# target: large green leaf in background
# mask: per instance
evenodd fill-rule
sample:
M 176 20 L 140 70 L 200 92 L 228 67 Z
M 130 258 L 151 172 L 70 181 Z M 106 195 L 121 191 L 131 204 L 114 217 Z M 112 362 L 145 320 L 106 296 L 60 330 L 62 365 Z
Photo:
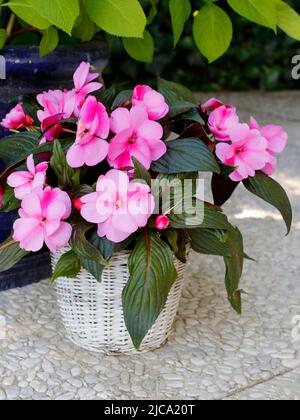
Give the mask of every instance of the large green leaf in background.
M 154 53 L 154 41 L 152 36 L 148 30 L 145 30 L 143 38 L 123 38 L 123 44 L 125 49 L 130 56 L 136 60 L 142 62 L 146 63 L 150 63 L 153 61 Z
M 244 181 L 244 185 L 247 189 L 247 190 L 256 195 L 279 210 L 286 224 L 287 228 L 287 233 L 289 234 L 292 224 L 293 217 L 293 213 L 290 201 L 284 189 L 275 180 L 268 176 L 260 172 L 257 172 L 255 177 L 251 177 Z
M 174 37 L 174 48 L 178 44 L 184 29 L 184 27 L 191 14 L 192 9 L 191 8 L 190 0 L 169 0 L 169 5 L 171 17 L 173 31 Z
M 153 163 L 151 169 L 156 172 L 164 174 L 176 174 L 184 172 L 195 172 L 199 171 L 206 172 L 213 172 L 220 173 L 220 169 L 214 156 L 202 140 L 195 138 L 188 138 L 184 139 L 178 139 L 167 142 L 167 147 L 168 149 L 165 155 L 159 160 Z
M 300 41 L 300 17 L 298 13 L 286 3 L 282 1 L 278 1 L 277 8 L 277 23 L 278 27 L 284 31 L 288 35 L 293 38 Z
M 276 5 L 278 2 L 278 0 L 227 0 L 232 9 L 237 13 L 249 20 L 260 25 L 276 30 Z
M 138 350 L 146 335 L 157 319 L 164 307 L 171 289 L 176 279 L 177 275 L 171 250 L 168 245 L 164 242 L 155 234 L 150 232 L 142 235 L 129 259 L 130 278 L 126 286 L 123 291 L 123 305 L 125 322 L 134 345 Z
M 43 36 L 40 45 L 40 54 L 41 56 L 45 56 L 47 55 L 56 49 L 59 43 L 59 35 L 57 29 L 52 26 L 46 30 L 43 34 Z
M 80 13 L 79 0 L 27 0 L 38 12 L 43 18 L 51 22 L 51 24 L 71 35 L 74 24 Z
M 41 30 L 45 30 L 51 26 L 49 19 L 43 17 L 37 10 L 36 4 L 34 0 L 10 0 L 8 4 L 11 10 L 20 18 L 30 25 L 36 28 Z M 48 4 L 50 4 L 49 2 L 48 0 Z
M 102 29 L 110 34 L 118 36 L 143 38 L 143 36 L 147 20 L 143 10 L 138 0 L 84 0 L 87 12 L 92 20 Z
M 193 32 L 196 44 L 200 51 L 208 60 L 211 63 L 223 55 L 228 49 L 231 43 L 233 35 L 233 30 L 232 23 L 228 15 L 224 11 L 224 10 L 214 4 L 208 4 L 203 7 L 195 18 L 193 28 Z

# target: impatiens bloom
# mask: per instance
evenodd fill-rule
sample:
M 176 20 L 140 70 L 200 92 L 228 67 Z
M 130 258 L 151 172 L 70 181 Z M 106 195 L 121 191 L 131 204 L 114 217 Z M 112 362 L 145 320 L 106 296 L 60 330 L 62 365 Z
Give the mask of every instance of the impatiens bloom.
M 0 207 L 2 207 L 3 201 L 3 197 L 5 193 L 5 189 L 1 184 L 0 186 Z
M 74 208 L 79 211 L 81 211 L 82 208 L 84 204 L 83 203 L 81 200 L 81 198 L 76 198 L 78 199 L 74 199 L 72 203 L 73 203 Z
M 81 111 L 76 140 L 73 146 L 69 150 L 67 154 L 67 160 L 69 165 L 74 168 L 79 168 L 85 165 L 90 166 L 95 166 L 104 160 L 107 156 L 109 148 L 108 143 L 105 141 L 108 137 L 110 129 L 110 122 L 109 117 L 103 104 L 99 103 L 95 97 L 91 96 L 86 101 Z
M 62 124 L 58 124 L 58 122 L 64 119 L 69 119 L 73 115 L 76 105 L 76 100 L 75 96 L 74 91 L 65 91 L 57 90 L 45 92 L 37 96 L 38 103 L 45 109 L 37 112 L 39 120 L 41 123 L 42 132 L 45 133 L 42 142 L 43 143 L 47 141 L 52 141 L 55 139 L 60 137 L 63 132 L 63 128 Z
M 212 111 L 224 105 L 221 101 L 215 98 L 212 98 L 207 101 L 207 102 L 202 105 L 202 110 L 203 112 Z
M 135 106 L 130 111 L 125 108 L 119 108 L 112 113 L 111 120 L 111 129 L 116 135 L 110 143 L 108 158 L 110 165 L 117 169 L 129 167 L 133 167 L 132 157 L 135 157 L 146 169 L 150 168 L 152 161 L 158 160 L 166 153 L 167 149 L 165 142 L 161 140 L 163 136 L 163 128 L 159 123 L 149 120 L 147 112 L 144 108 Z
M 48 187 L 44 190 L 37 190 L 26 196 L 22 202 L 19 213 L 20 217 L 14 224 L 13 228 L 14 230 L 13 239 L 20 243 L 20 247 L 25 250 L 35 252 L 40 251 L 45 243 L 53 254 L 59 249 L 67 245 L 70 239 L 72 232 L 72 228 L 70 224 L 64 221 L 71 215 L 71 201 L 67 193 L 57 188 L 53 189 Z
M 209 128 L 211 132 L 215 136 L 217 140 L 222 141 L 230 141 L 230 134 L 229 134 L 231 130 L 235 125 L 239 124 L 239 118 L 235 108 L 229 105 L 222 105 L 216 109 L 210 114 L 208 124 Z
M 120 243 L 126 239 L 140 228 L 145 227 L 154 210 L 155 205 L 154 198 L 151 193 L 150 187 L 144 184 L 135 182 L 130 182 L 128 175 L 124 172 L 116 170 L 110 170 L 106 176 L 101 176 L 97 182 L 96 192 L 80 198 L 84 204 L 81 210 L 81 214 L 84 219 L 91 223 L 98 224 L 98 236 L 105 237 L 115 243 Z
M 132 101 L 133 106 L 140 106 L 145 108 L 148 114 L 149 119 L 152 120 L 157 121 L 163 118 L 167 115 L 169 111 L 169 107 L 164 98 L 161 94 L 150 87 L 146 85 L 137 85 L 133 92 L 133 96 Z
M 46 178 L 46 174 L 48 167 L 48 162 L 43 162 L 35 166 L 34 162 L 33 155 L 30 155 L 27 160 L 27 165 L 28 171 L 18 171 L 13 173 L 8 177 L 7 182 L 10 187 L 14 188 L 14 193 L 16 198 L 20 200 L 24 198 L 33 191 L 38 188 L 44 187 L 45 182 Z
M 268 142 L 269 160 L 263 170 L 264 174 L 271 175 L 276 171 L 277 164 L 277 160 L 276 155 L 277 155 L 283 152 L 287 144 L 288 139 L 288 135 L 281 126 L 275 125 L 268 125 L 264 127 L 260 127 L 257 121 L 252 117 L 250 123 L 250 127 L 259 130 L 261 134 Z
M 165 215 L 161 215 L 157 217 L 155 221 L 155 228 L 161 231 L 167 229 L 170 224 L 170 219 Z
M 34 121 L 30 116 L 26 115 L 25 111 L 22 105 L 20 104 L 19 104 L 13 108 L 6 116 L 2 121 L 0 124 L 2 127 L 7 129 L 14 130 L 24 129 L 34 124 Z
M 91 93 L 96 91 L 102 88 L 103 86 L 102 84 L 97 82 L 92 82 L 100 77 L 98 73 L 90 73 L 90 64 L 83 61 L 75 72 L 73 77 L 75 89 L 76 101 L 77 107 L 76 105 L 75 115 L 78 116 L 87 96 Z
M 230 176 L 231 180 L 239 182 L 250 177 L 255 176 L 255 172 L 264 168 L 269 158 L 269 154 L 267 150 L 268 144 L 267 140 L 263 137 L 258 130 L 252 129 L 246 124 L 239 124 L 232 128 L 230 132 L 230 137 L 232 141 L 232 144 L 220 143 L 216 146 L 216 154 L 221 161 L 227 165 L 236 167 L 237 168 Z

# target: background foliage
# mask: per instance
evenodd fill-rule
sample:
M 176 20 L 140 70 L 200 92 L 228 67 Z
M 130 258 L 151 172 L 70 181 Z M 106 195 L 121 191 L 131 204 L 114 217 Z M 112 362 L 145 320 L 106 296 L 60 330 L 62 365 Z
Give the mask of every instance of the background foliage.
M 291 60 L 294 55 L 300 54 L 300 45 L 299 41 L 289 38 L 280 30 L 275 37 L 272 30 L 255 25 L 232 12 L 228 6 L 224 8 L 232 19 L 235 35 L 231 46 L 225 55 L 217 61 L 207 66 L 207 61 L 199 52 L 191 35 L 191 22 L 186 25 L 182 38 L 175 49 L 172 48 L 173 42 L 173 37 L 171 29 L 171 23 L 168 17 L 169 12 L 168 5 L 164 4 L 152 27 L 152 31 L 154 35 L 156 50 L 153 63 L 149 64 L 138 63 L 130 59 L 125 52 L 121 42 L 115 40 L 112 45 L 112 53 L 110 65 L 105 72 L 105 79 L 110 83 L 117 80 L 120 82 L 126 80 L 134 82 L 139 81 L 146 81 L 153 84 L 157 75 L 184 84 L 194 90 L 212 91 L 229 90 L 244 90 L 257 89 L 266 90 L 299 89 L 299 81 L 291 79 Z M 289 3 L 300 13 L 300 2 L 296 0 L 289 0 Z

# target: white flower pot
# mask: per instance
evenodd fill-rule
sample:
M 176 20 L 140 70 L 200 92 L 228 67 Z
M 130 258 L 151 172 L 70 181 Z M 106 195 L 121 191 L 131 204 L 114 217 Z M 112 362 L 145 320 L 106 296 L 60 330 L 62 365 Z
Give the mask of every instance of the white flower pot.
M 68 338 L 79 347 L 95 352 L 110 354 L 128 354 L 137 353 L 133 345 L 124 321 L 122 302 L 122 292 L 129 278 L 128 263 L 129 252 L 124 252 L 114 255 L 103 273 L 103 279 L 101 283 L 97 282 L 95 278 L 85 270 L 81 271 L 76 279 L 59 278 L 56 282 L 57 301 Z M 166 341 L 171 331 L 181 297 L 184 278 L 185 265 L 176 259 L 175 265 L 178 273 L 178 277 L 170 292 L 166 305 L 156 322 L 146 337 L 141 347 L 142 352 L 150 351 L 161 347 Z M 54 267 L 65 250 L 61 251 L 52 256 L 52 266 Z

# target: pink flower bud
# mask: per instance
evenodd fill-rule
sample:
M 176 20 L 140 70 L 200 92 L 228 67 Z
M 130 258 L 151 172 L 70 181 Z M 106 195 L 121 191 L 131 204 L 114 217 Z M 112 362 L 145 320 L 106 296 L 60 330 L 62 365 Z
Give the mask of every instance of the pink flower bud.
M 155 225 L 156 229 L 157 229 L 161 231 L 167 229 L 170 223 L 170 219 L 165 215 L 161 215 L 156 218 Z
M 5 193 L 5 190 L 3 186 L 1 184 L 0 187 L 0 208 L 2 205 L 3 201 L 3 197 Z
M 78 198 L 73 200 L 73 205 L 76 210 L 81 211 L 82 208 L 84 204 L 81 200 L 81 198 Z

